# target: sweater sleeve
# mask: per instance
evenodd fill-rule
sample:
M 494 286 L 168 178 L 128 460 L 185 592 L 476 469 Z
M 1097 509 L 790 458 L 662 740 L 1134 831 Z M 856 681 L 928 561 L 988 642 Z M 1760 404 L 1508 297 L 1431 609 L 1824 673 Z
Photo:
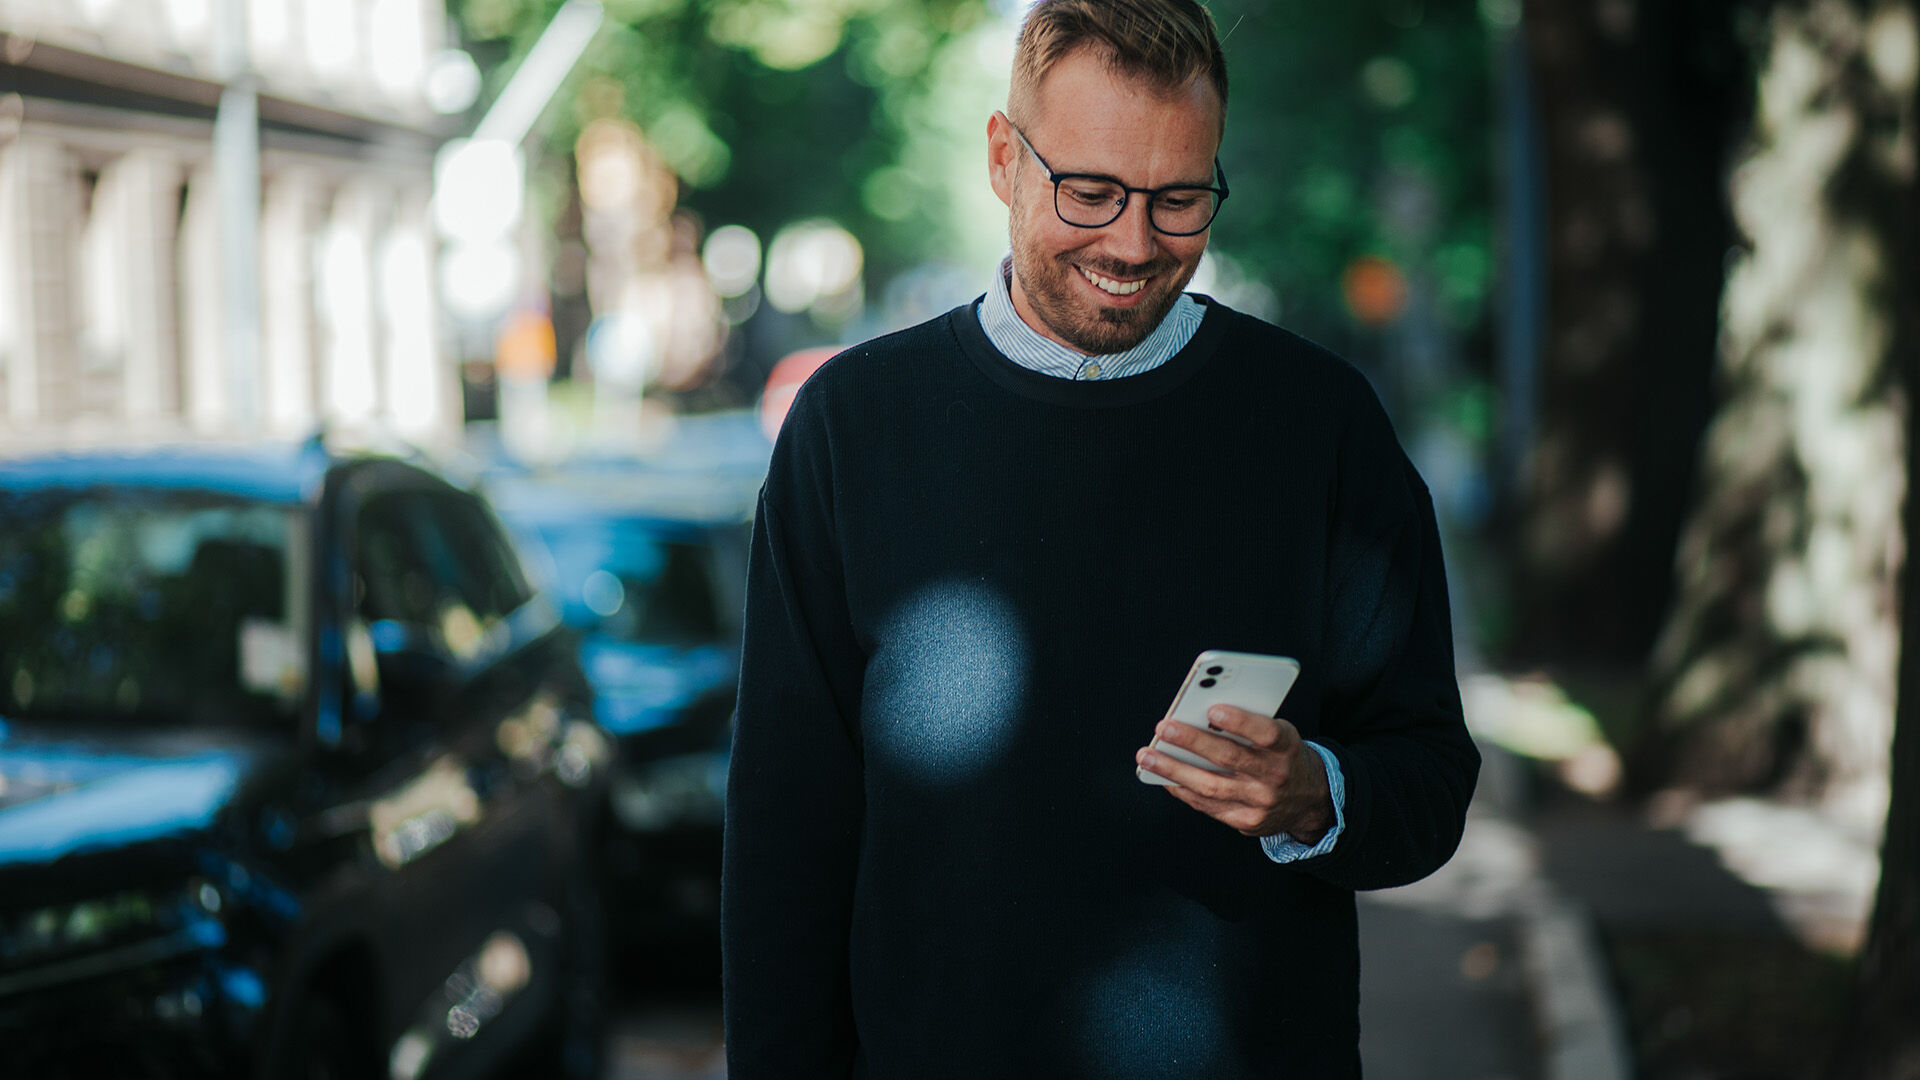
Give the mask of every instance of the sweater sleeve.
M 853 635 L 830 517 L 831 486 L 824 438 L 806 447 L 810 419 L 790 416 L 757 510 L 750 552 L 741 679 L 728 782 L 722 881 L 723 1006 L 730 1077 L 849 1076 L 859 1053 L 849 994 L 848 952 L 863 805 L 857 721 L 865 659 Z
M 1345 786 L 1345 834 L 1330 853 L 1292 864 L 1344 888 L 1375 889 L 1407 884 L 1433 872 L 1451 857 L 1460 840 L 1481 760 L 1465 725 L 1455 670 L 1446 582 L 1433 504 L 1425 485 L 1405 456 L 1376 400 L 1368 390 L 1343 436 L 1335 490 L 1330 499 L 1329 600 L 1325 615 L 1327 681 L 1317 742 L 1338 759 Z

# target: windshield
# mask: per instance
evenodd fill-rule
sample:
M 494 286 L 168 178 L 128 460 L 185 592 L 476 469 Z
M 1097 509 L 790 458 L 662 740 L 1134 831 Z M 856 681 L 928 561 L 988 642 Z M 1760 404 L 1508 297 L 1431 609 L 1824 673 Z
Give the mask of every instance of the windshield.
M 627 642 L 681 646 L 713 644 L 722 632 L 708 546 L 698 542 L 665 536 L 649 523 L 617 520 L 588 520 L 539 527 L 537 535 L 553 557 L 554 587 L 567 623 Z
M 304 534 L 299 510 L 179 491 L 94 489 L 83 491 L 0 492 L 0 714 L 18 719 L 139 719 L 193 725 L 269 722 L 296 714 L 307 683 Z

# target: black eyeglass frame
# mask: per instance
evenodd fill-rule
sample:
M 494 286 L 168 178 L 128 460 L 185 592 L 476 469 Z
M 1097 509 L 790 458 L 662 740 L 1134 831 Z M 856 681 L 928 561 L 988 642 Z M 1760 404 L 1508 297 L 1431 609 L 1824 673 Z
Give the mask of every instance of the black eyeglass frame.
M 1102 174 L 1056 173 L 1038 152 L 1020 129 L 1008 119 L 1008 126 L 1045 172 L 1054 187 L 1054 205 L 1057 217 L 1064 223 L 1076 228 L 1097 229 L 1110 226 L 1124 214 L 1133 194 L 1147 196 L 1147 213 L 1149 224 L 1157 231 L 1170 236 L 1192 236 L 1205 232 L 1217 216 L 1229 193 L 1227 179 L 1217 157 L 1213 164 L 1220 186 L 1177 184 L 1150 189 L 1127 186 L 1116 178 Z M 1122 195 L 1111 218 L 1099 224 L 1084 224 L 1070 220 L 1061 211 L 1059 205 L 1060 185 L 1064 180 L 1091 180 L 1112 184 L 1121 189 Z M 1163 192 L 1182 191 L 1210 191 L 1217 196 L 1213 210 L 1206 223 L 1192 231 L 1174 231 L 1161 228 L 1154 219 L 1153 210 L 1155 201 Z

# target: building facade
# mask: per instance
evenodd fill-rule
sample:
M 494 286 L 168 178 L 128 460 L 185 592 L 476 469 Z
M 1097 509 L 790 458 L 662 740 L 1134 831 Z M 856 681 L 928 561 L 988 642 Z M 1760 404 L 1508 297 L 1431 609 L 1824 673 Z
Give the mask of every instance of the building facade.
M 299 436 L 326 425 L 377 428 L 422 444 L 444 443 L 458 436 L 461 408 L 457 369 L 445 348 L 435 282 L 436 241 L 430 218 L 433 154 L 448 133 L 422 97 L 427 65 L 448 40 L 444 0 L 0 0 L 0 434 L 82 438 L 135 432 Z M 224 94 L 239 83 L 253 88 L 258 117 L 258 189 L 222 195 L 215 134 Z M 229 282 L 222 239 L 252 233 L 258 248 L 254 280 Z M 257 198 L 257 215 L 236 229 L 232 210 Z M 257 312 L 235 333 L 232 311 Z

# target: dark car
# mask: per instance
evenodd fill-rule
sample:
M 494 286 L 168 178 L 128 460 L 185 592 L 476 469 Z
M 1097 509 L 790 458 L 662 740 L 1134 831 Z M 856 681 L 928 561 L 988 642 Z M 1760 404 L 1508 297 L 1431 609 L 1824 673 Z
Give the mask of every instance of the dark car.
M 531 589 L 511 544 L 484 501 L 416 462 L 332 452 L 316 441 L 302 445 L 80 452 L 0 459 L 0 1076 L 477 1076 L 516 1066 L 536 1075 L 588 1074 L 598 1068 L 603 930 L 593 863 L 583 857 L 604 808 L 607 744 L 591 723 L 591 693 L 551 604 Z
M 738 668 L 750 509 L 758 475 L 750 470 L 699 473 L 607 468 L 498 481 L 489 492 L 511 529 L 522 537 L 539 578 L 579 637 L 581 660 L 596 694 L 596 719 L 615 744 L 607 868 L 620 892 L 627 930 L 640 932 L 717 919 L 722 817 Z

